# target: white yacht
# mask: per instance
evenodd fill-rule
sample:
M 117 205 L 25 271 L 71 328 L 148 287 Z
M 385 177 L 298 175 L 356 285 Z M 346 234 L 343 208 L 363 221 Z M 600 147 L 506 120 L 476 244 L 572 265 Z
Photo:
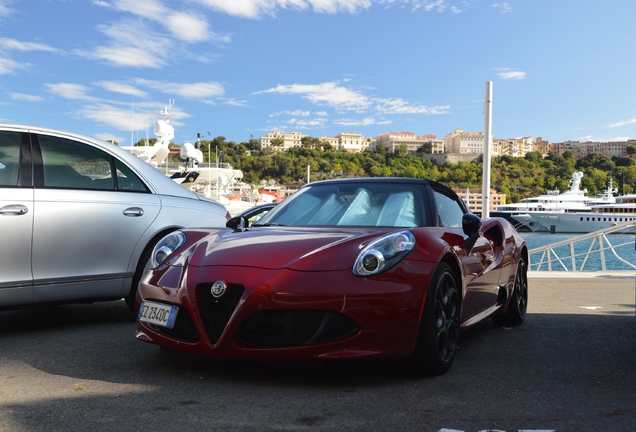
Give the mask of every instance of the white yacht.
M 574 212 L 589 212 L 593 205 L 614 203 L 616 198 L 612 195 L 616 192 L 611 179 L 607 189 L 601 196 L 591 197 L 586 195 L 587 189 L 579 188 L 584 174 L 578 171 L 572 174 L 569 190 L 561 193 L 557 190 L 548 192 L 547 194 L 525 199 L 518 203 L 502 205 L 498 207 L 497 211 L 489 213 L 491 216 L 504 217 L 513 223 L 517 229 L 535 231 L 549 230 L 547 226 L 543 225 L 540 220 L 533 216 L 537 214 L 565 213 Z
M 530 212 L 530 216 L 539 222 L 552 233 L 586 233 L 622 224 L 627 222 L 636 221 L 636 194 L 631 194 L 615 197 L 615 202 L 590 206 L 589 210 L 576 212 L 556 212 L 548 213 Z M 627 232 L 634 232 L 634 228 L 630 228 Z

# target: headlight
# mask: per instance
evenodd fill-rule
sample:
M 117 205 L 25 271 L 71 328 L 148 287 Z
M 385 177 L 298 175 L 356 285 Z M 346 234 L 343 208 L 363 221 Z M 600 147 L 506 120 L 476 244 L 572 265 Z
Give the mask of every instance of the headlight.
M 186 241 L 186 237 L 184 233 L 180 231 L 176 231 L 169 234 L 160 240 L 153 249 L 150 260 L 151 260 L 151 268 L 156 268 L 162 263 L 179 247 Z
M 379 274 L 391 268 L 406 256 L 412 250 L 416 243 L 415 236 L 409 231 L 402 231 L 387 235 L 373 241 L 360 251 L 355 261 L 353 269 L 353 273 L 357 276 L 367 277 Z

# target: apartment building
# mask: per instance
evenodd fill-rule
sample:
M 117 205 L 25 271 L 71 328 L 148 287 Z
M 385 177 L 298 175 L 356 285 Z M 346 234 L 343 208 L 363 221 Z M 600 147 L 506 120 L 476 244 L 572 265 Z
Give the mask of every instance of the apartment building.
M 457 128 L 454 132 L 446 135 L 444 139 L 444 148 L 447 153 L 468 154 L 482 154 L 484 150 L 484 132 L 464 132 L 462 128 Z
M 568 141 L 550 144 L 550 149 L 560 155 L 562 155 L 567 151 L 572 152 L 575 157 L 583 157 L 590 153 L 600 153 L 608 157 L 628 157 L 627 147 L 631 145 L 636 145 L 636 140 L 632 139 L 631 140 L 616 142 L 590 142 Z
M 453 190 L 468 206 L 471 212 L 479 214 L 482 214 L 483 207 L 482 204 L 483 196 L 481 188 L 470 189 L 466 188 L 453 188 Z M 495 211 L 498 207 L 498 206 L 506 204 L 506 194 L 501 194 L 492 188 L 490 191 L 490 201 L 489 210 Z
M 369 140 L 362 135 L 357 133 L 345 132 L 337 135 L 335 137 L 327 136 L 320 137 L 320 140 L 327 142 L 337 149 L 353 153 L 361 152 L 369 148 Z
M 533 151 L 539 152 L 544 156 L 548 155 L 547 154 L 550 149 L 550 145 L 548 141 L 547 140 L 543 140 L 542 137 L 537 137 L 534 142 L 533 147 Z
M 492 156 L 501 156 L 505 155 L 515 157 L 523 157 L 534 149 L 534 143 L 531 137 L 525 137 L 518 139 L 503 139 L 493 140 Z
M 299 132 L 292 132 L 274 131 L 258 139 L 260 150 L 267 148 L 277 151 L 285 151 L 295 147 L 301 147 L 302 142 L 301 141 L 303 137 L 308 136 L 302 134 Z M 282 139 L 282 145 L 272 145 L 272 142 L 276 143 L 281 141 Z
M 388 152 L 393 153 L 401 146 L 406 146 L 408 154 L 415 155 L 420 148 L 424 147 L 429 154 L 439 154 L 444 153 L 444 141 L 437 139 L 436 135 L 430 134 L 423 136 L 418 136 L 410 132 L 390 132 L 378 135 L 373 141 L 370 149 L 374 150 L 382 146 L 387 148 Z

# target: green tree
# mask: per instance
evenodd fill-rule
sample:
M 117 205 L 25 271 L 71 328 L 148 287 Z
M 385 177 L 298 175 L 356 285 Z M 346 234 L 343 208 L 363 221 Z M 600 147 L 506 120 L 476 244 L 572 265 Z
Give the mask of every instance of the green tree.
M 285 143 L 283 138 L 278 137 L 271 140 L 271 146 L 275 147 L 279 147 L 279 148 L 284 146 L 284 142 Z

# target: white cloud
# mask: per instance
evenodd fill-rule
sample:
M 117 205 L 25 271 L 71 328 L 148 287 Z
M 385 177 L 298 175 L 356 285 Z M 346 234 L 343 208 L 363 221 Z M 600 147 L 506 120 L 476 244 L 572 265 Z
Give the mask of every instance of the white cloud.
M 491 5 L 491 7 L 499 9 L 501 13 L 507 13 L 512 12 L 512 7 L 509 3 L 505 2 L 503 3 L 495 3 Z
M 98 124 L 122 131 L 142 131 L 147 130 L 151 138 L 152 136 L 152 127 L 157 118 L 157 114 L 161 112 L 160 108 L 164 108 L 159 103 L 153 102 L 138 103 L 134 104 L 134 112 L 132 106 L 126 106 L 124 105 L 118 106 L 102 102 L 98 103 L 86 105 L 77 110 L 73 113 L 75 116 L 94 121 Z M 178 126 L 184 124 L 178 120 L 187 118 L 191 115 L 173 107 L 170 111 L 171 115 L 170 123 L 174 126 Z M 128 145 L 128 143 L 122 143 L 120 140 L 120 145 Z M 136 141 L 141 137 L 133 139 Z
M 161 68 L 180 58 L 190 58 L 204 63 L 209 62 L 214 55 L 203 55 L 187 51 L 187 44 L 206 41 L 230 42 L 230 38 L 211 31 L 205 18 L 190 12 L 184 12 L 166 7 L 161 0 L 115 0 L 107 1 L 101 0 L 92 2 L 95 5 L 130 14 L 125 18 L 118 21 L 97 26 L 97 30 L 108 37 L 108 41 L 95 48 L 75 51 L 81 57 L 96 59 L 113 66 L 143 68 Z
M 371 106 L 371 100 L 365 96 L 341 86 L 334 82 L 321 83 L 323 84 L 309 85 L 302 84 L 280 85 L 254 94 L 267 93 L 292 94 L 298 94 L 314 103 L 318 105 L 324 104 L 340 110 L 365 111 Z
M 497 74 L 498 77 L 505 80 L 521 80 L 526 78 L 526 72 L 518 71 L 504 71 L 506 72 L 501 72 Z
M 614 123 L 607 126 L 607 127 L 611 128 L 620 127 L 631 124 L 636 124 L 636 118 L 630 120 Z
M 135 79 L 136 83 L 168 94 L 181 96 L 190 99 L 200 99 L 220 96 L 224 94 L 224 87 L 220 84 L 216 82 L 184 83 L 173 83 L 141 79 Z
M 58 96 L 69 99 L 80 100 L 95 100 L 96 98 L 92 97 L 87 94 L 88 87 L 80 84 L 66 83 L 59 83 L 55 84 L 44 84 L 48 91 Z
M 292 118 L 286 123 L 290 126 L 297 128 L 304 129 L 308 129 L 317 127 L 325 125 L 325 119 L 300 119 Z
M 358 127 L 376 125 L 387 125 L 393 123 L 389 120 L 378 121 L 370 117 L 358 120 L 347 119 L 335 120 L 333 123 L 338 125 L 347 127 L 356 126 Z
M 39 102 L 45 99 L 40 96 L 21 93 L 19 93 L 11 92 L 13 93 L 9 93 L 10 97 L 15 100 L 17 100 L 29 102 Z
M 422 9 L 427 12 L 435 11 L 441 13 L 445 11 L 448 7 L 446 0 L 412 0 L 413 7 L 415 10 Z
M 368 8 L 372 6 L 372 0 L 307 0 L 311 5 L 314 11 L 321 13 L 326 13 L 333 14 L 341 12 L 355 13 Z
M 377 104 L 375 109 L 383 114 L 426 114 L 430 115 L 435 114 L 448 114 L 451 106 L 436 106 L 430 107 L 422 105 L 410 105 L 405 101 L 399 98 L 394 98 L 392 99 L 373 99 Z
M 284 9 L 293 9 L 302 10 L 311 9 L 315 12 L 320 13 L 334 14 L 342 12 L 355 13 L 371 7 L 373 3 L 372 0 L 234 0 L 230 1 L 226 0 L 197 0 L 201 3 L 217 11 L 225 13 L 229 15 L 247 18 L 258 18 L 264 15 L 274 15 L 277 8 Z
M 450 106 L 436 106 L 430 107 L 422 105 L 412 105 L 400 98 L 372 98 L 333 82 L 321 83 L 323 84 L 308 85 L 302 84 L 282 85 L 253 94 L 273 93 L 284 94 L 297 94 L 317 105 L 325 104 L 339 111 L 352 111 L 360 113 L 372 111 L 376 111 L 381 114 L 446 114 L 450 111 Z
M 11 0 L 0 0 L 0 17 L 6 17 L 12 14 L 14 10 L 9 6 L 14 2 Z
M 166 25 L 173 34 L 179 38 L 187 42 L 197 42 L 209 39 L 210 35 L 207 22 L 193 15 L 185 13 L 176 13 L 167 17 L 166 21 Z
M 56 52 L 59 51 L 55 48 L 45 44 L 32 42 L 24 42 L 9 38 L 0 38 L 0 49 L 6 50 L 23 51 L 41 51 Z
M 312 114 L 311 113 L 310 111 L 294 110 L 295 111 L 285 110 L 287 111 L 283 111 L 270 114 L 270 117 L 274 117 L 282 115 L 288 115 L 306 117 Z
M 97 85 L 107 90 L 112 92 L 135 96 L 140 97 L 146 97 L 147 93 L 133 86 L 112 81 L 101 81 L 94 83 Z
M 24 42 L 9 38 L 0 38 L 0 53 L 6 54 L 7 52 L 14 51 L 27 52 L 36 51 L 57 52 L 58 50 L 48 45 L 39 43 L 29 42 Z M 6 56 L 0 57 L 0 75 L 7 74 L 14 74 L 19 71 L 29 69 L 32 64 L 16 61 Z
M 94 58 L 115 66 L 138 67 L 136 68 L 149 67 L 158 68 L 164 66 L 169 58 L 173 47 L 172 40 L 158 34 L 150 28 L 134 21 L 123 21 L 113 25 L 99 25 L 97 29 L 111 39 L 110 45 L 97 47 L 91 50 L 75 51 L 78 55 L 89 58 Z
M 0 75 L 7 74 L 14 74 L 20 70 L 28 69 L 29 64 L 22 63 L 8 58 L 4 58 L 0 57 Z
M 94 2 L 94 4 L 111 8 L 123 12 L 127 12 L 137 17 L 141 18 L 161 24 L 171 33 L 174 38 L 187 42 L 198 42 L 208 40 L 216 40 L 224 42 L 229 42 L 229 36 L 222 36 L 210 30 L 208 23 L 205 19 L 193 13 L 179 11 L 165 6 L 161 0 L 112 0 L 110 3 L 105 1 Z
M 159 68 L 165 65 L 165 61 L 158 58 L 143 48 L 120 46 L 112 46 L 110 47 L 98 47 L 92 52 L 85 52 L 81 55 L 101 60 L 109 64 L 122 67 L 124 66 L 140 68 L 147 67 Z
M 238 101 L 233 98 L 221 98 L 221 101 L 226 105 L 238 107 L 249 107 L 246 100 Z

